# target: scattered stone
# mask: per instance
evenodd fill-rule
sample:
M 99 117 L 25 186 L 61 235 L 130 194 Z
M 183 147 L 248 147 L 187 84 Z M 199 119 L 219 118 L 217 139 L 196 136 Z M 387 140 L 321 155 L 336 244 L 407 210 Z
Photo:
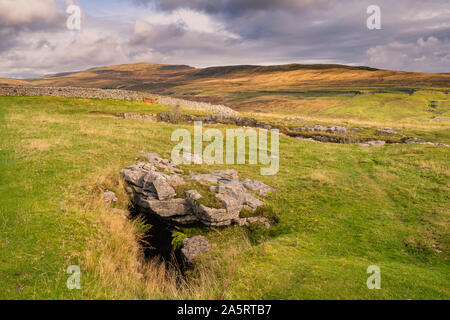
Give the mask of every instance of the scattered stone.
M 377 133 L 382 134 L 390 135 L 399 133 L 395 131 L 391 128 L 385 128 L 383 129 L 379 129 L 378 128 Z
M 347 131 L 345 127 L 339 126 L 333 126 L 326 129 L 326 132 L 330 133 L 343 135 L 347 134 Z
M 418 144 L 426 145 L 441 146 L 450 147 L 450 145 L 449 145 L 442 143 L 425 142 L 420 143 Z
M 109 205 L 118 201 L 118 199 L 115 194 L 114 192 L 108 190 L 103 193 L 103 199 L 107 205 L 108 203 Z
M 159 155 L 155 153 L 146 153 L 142 151 L 141 150 L 141 154 L 146 157 L 151 164 L 156 167 L 165 171 L 172 173 L 180 173 L 184 172 L 180 169 L 176 168 L 174 164 L 170 160 L 159 157 Z
M 209 251 L 212 245 L 208 241 L 204 236 L 199 235 L 188 238 L 183 239 L 181 250 L 180 250 L 183 261 L 189 266 L 193 266 L 192 265 L 196 257 L 205 252 Z
M 363 146 L 381 146 L 385 145 L 386 142 L 381 140 L 371 140 L 373 141 L 368 141 L 363 143 L 359 143 L 358 145 Z
M 263 224 L 265 228 L 270 228 L 270 223 L 268 219 L 264 217 L 251 217 L 247 218 L 240 218 L 235 222 L 240 226 L 250 226 L 250 224 L 257 222 L 259 222 Z
M 436 143 L 433 145 L 440 146 L 450 147 L 450 145 L 442 143 Z
M 120 116 L 125 119 L 133 119 L 149 121 L 153 122 L 157 122 L 157 117 L 151 114 L 138 114 L 128 113 L 127 113 L 120 114 Z
M 310 127 L 300 127 L 294 128 L 291 130 L 302 132 L 306 131 L 307 132 L 325 132 L 334 134 L 343 135 L 347 134 L 347 130 L 345 127 L 341 126 L 334 126 L 328 127 L 316 124 Z
M 446 147 L 450 147 L 450 145 L 444 144 L 445 143 L 440 143 L 426 142 L 420 139 L 415 137 L 411 137 L 404 140 L 404 143 L 408 143 L 406 144 L 413 143 L 425 145 L 442 146 Z
M 275 191 L 275 189 L 274 188 L 267 185 L 260 181 L 256 180 L 251 180 L 247 178 L 242 181 L 242 182 L 245 187 L 250 190 L 254 191 L 258 191 L 260 196 L 267 197 L 269 193 Z
M 317 141 L 324 142 L 334 143 L 338 143 L 340 141 L 337 139 L 332 137 L 316 135 L 311 137 L 315 140 Z
M 267 124 L 262 123 L 258 123 L 257 122 L 256 127 L 261 128 L 266 130 L 270 130 L 275 127 L 272 126 Z
M 412 138 L 408 138 L 403 141 L 406 143 L 420 143 L 424 141 L 420 139 L 415 137 L 410 137 Z
M 213 174 L 221 177 L 221 178 L 225 178 L 234 179 L 234 180 L 238 179 L 238 174 L 236 170 L 232 169 L 228 169 L 226 170 L 215 170 L 212 172 Z
M 313 125 L 310 129 L 309 131 L 313 131 L 326 132 L 326 131 L 328 128 L 324 126 L 320 125 Z

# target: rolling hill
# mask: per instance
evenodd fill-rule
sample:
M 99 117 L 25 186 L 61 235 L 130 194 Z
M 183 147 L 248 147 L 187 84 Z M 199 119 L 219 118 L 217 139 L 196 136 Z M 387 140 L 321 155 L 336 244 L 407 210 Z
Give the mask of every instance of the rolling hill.
M 32 84 L 26 81 L 15 79 L 4 78 L 0 78 L 0 86 L 28 86 Z
M 7 85 L 68 86 L 135 89 L 192 99 L 219 101 L 242 111 L 243 116 L 297 132 L 315 125 L 346 127 L 345 143 L 326 143 L 285 135 L 279 137 L 279 172 L 272 176 L 260 176 L 261 164 L 181 165 L 182 172 L 205 173 L 211 170 L 236 169 L 242 177 L 260 180 L 276 189 L 266 200 L 267 210 L 277 220 L 269 229 L 259 226 L 204 229 L 194 226 L 180 227 L 181 236 L 203 235 L 214 245 L 182 279 L 157 258 L 144 258 L 144 250 L 149 243 L 143 236 L 147 230 L 159 228 L 132 218 L 129 199 L 120 170 L 143 159 L 140 151 L 155 152 L 168 159 L 175 144 L 171 137 L 176 129 L 192 130 L 192 123 L 178 122 L 181 112 L 195 112 L 156 103 L 107 99 L 0 96 L 0 215 L 2 219 L 0 261 L 0 299 L 432 299 L 449 299 L 449 263 L 449 149 L 440 143 L 450 144 L 450 74 L 419 74 L 334 65 L 235 66 L 198 69 L 181 65 L 134 64 L 91 69 L 86 71 L 61 73 L 24 81 L 6 79 L 0 82 Z M 382 270 L 382 290 L 368 290 L 366 269 L 374 264 Z M 67 290 L 67 267 L 77 265 L 82 271 L 82 290 Z M 125 113 L 161 118 L 162 114 L 174 117 L 174 123 L 148 121 L 144 118 L 120 117 Z M 208 124 L 204 125 L 224 134 L 235 125 L 226 123 Z M 355 144 L 356 139 L 391 141 L 385 145 L 367 146 Z M 107 189 L 117 195 L 117 203 L 105 204 L 104 193 Z M 400 143 L 407 137 L 413 137 L 430 143 Z
M 329 65 L 308 65 L 294 64 L 271 66 L 244 65 L 197 68 L 184 65 L 170 65 L 142 63 L 93 68 L 78 72 L 65 72 L 34 79 L 28 79 L 23 83 L 39 86 L 64 86 L 131 89 L 193 100 L 225 104 L 237 110 L 248 111 L 285 113 L 293 111 L 305 115 L 310 115 L 323 110 L 346 107 L 365 94 L 390 95 L 386 101 L 403 99 L 407 99 L 418 90 L 431 90 L 431 96 L 424 102 L 423 107 L 427 106 L 435 101 L 447 101 L 448 89 L 450 85 L 450 73 L 433 74 L 383 70 L 361 66 Z M 401 102 L 402 106 L 409 104 Z

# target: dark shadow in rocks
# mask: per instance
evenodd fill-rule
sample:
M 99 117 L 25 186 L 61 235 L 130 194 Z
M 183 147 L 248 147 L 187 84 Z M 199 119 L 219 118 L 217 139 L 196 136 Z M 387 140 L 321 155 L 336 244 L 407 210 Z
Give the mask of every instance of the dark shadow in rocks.
M 184 271 L 186 270 L 186 266 L 181 258 L 180 249 L 173 250 L 172 245 L 172 234 L 180 230 L 176 227 L 168 224 L 155 215 L 149 214 L 144 214 L 134 207 L 130 206 L 129 208 L 130 214 L 130 218 L 134 219 L 138 217 L 144 217 L 145 223 L 151 226 L 150 230 L 146 232 L 140 242 L 146 259 L 157 259 L 161 262 L 165 263 L 167 268 L 173 269 L 180 273 L 181 276 L 184 276 Z

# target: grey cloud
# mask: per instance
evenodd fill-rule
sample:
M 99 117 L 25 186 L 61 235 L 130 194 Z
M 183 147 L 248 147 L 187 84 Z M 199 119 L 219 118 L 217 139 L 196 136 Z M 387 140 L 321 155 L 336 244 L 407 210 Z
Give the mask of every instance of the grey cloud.
M 378 67 L 384 67 L 374 56 L 380 49 L 369 55 L 369 49 L 397 42 L 404 43 L 414 43 L 419 39 L 432 37 L 440 40 L 441 46 L 450 33 L 448 1 L 443 0 L 425 1 L 413 0 L 402 0 L 394 2 L 386 0 L 378 0 L 377 4 L 381 7 L 382 19 L 382 30 L 368 30 L 366 26 L 367 15 L 366 10 L 368 6 L 373 4 L 373 0 L 318 1 L 223 0 L 219 1 L 197 0 L 190 1 L 176 0 L 134 0 L 141 4 L 145 3 L 163 11 L 167 11 L 184 8 L 206 12 L 222 23 L 227 31 L 240 36 L 245 45 L 235 45 L 235 52 L 241 50 L 240 55 L 247 54 L 248 47 L 254 49 L 255 64 L 263 61 L 300 62 L 314 60 L 332 61 L 348 64 L 374 64 Z M 429 52 L 426 53 L 430 56 L 419 64 L 410 64 L 412 71 L 435 70 L 434 64 L 441 63 L 443 69 L 449 69 L 444 60 L 440 60 Z M 395 65 L 386 63 L 386 67 L 396 69 Z M 405 68 L 399 60 L 396 68 Z
M 386 0 L 377 0 L 382 12 L 382 30 L 368 30 L 366 26 L 367 6 L 373 4 L 373 0 L 320 1 L 218 0 L 194 0 L 190 1 L 172 0 L 128 0 L 132 3 L 145 4 L 168 15 L 173 10 L 184 8 L 203 13 L 220 26 L 220 32 L 212 28 L 205 32 L 190 29 L 183 21 L 171 24 L 154 24 L 150 18 L 147 22 L 131 16 L 120 21 L 87 16 L 83 24 L 81 33 L 71 32 L 64 27 L 67 15 L 64 11 L 66 1 L 52 0 L 39 1 L 46 11 L 33 5 L 26 8 L 25 3 L 39 3 L 33 0 L 18 0 L 24 14 L 20 17 L 21 10 L 6 11 L 5 3 L 11 5 L 15 0 L 0 0 L 0 59 L 0 68 L 4 76 L 21 74 L 25 75 L 77 70 L 100 65 L 146 61 L 151 62 L 188 64 L 196 66 L 224 65 L 228 64 L 325 63 L 364 64 L 375 67 L 416 71 L 450 72 L 449 56 L 450 12 L 448 1 L 440 0 L 427 1 L 411 0 L 390 1 Z M 142 11 L 150 9 L 138 7 Z
M 165 43 L 177 41 L 184 36 L 186 32 L 182 25 L 173 24 L 171 25 L 152 25 L 148 23 L 141 20 L 135 22 L 133 38 L 130 40 L 129 45 L 134 46 L 150 46 L 154 47 Z
M 180 8 L 185 8 L 202 11 L 213 14 L 220 14 L 238 16 L 246 14 L 250 12 L 269 10 L 296 11 L 295 12 L 324 6 L 331 2 L 330 0 L 246 0 L 218 0 L 214 1 L 208 0 L 191 0 L 187 1 L 183 0 L 135 0 L 137 4 L 151 5 L 162 10 L 171 11 Z
M 434 37 L 428 38 L 420 38 L 416 41 L 411 43 L 393 42 L 376 46 L 367 50 L 370 63 L 375 66 L 381 66 L 384 68 L 393 68 L 403 70 L 413 70 L 423 72 L 448 72 L 450 65 L 450 40 L 440 40 Z
M 178 58 L 184 59 L 186 63 L 202 64 L 201 61 L 206 56 L 213 56 L 224 59 L 228 56 L 232 56 L 238 53 L 236 48 L 243 45 L 240 41 L 213 34 L 189 30 L 184 29 L 182 25 L 152 25 L 144 21 L 136 21 L 134 29 L 134 36 L 123 46 L 128 55 L 134 57 L 143 56 L 147 53 L 151 53 L 152 58 L 164 58 L 165 62 L 178 63 L 184 62 Z M 246 53 L 251 55 L 251 52 Z
M 17 45 L 25 39 L 31 34 L 38 32 L 49 32 L 63 29 L 67 18 L 62 10 L 58 9 L 58 1 L 54 0 L 43 0 L 39 1 L 21 0 L 2 0 L 0 3 L 0 52 L 4 51 Z

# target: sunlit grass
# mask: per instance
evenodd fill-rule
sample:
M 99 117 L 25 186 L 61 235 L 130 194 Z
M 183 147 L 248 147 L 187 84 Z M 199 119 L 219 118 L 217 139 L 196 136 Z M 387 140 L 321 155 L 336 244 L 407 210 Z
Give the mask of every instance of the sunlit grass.
M 184 230 L 188 234 L 202 233 L 216 246 L 198 260 L 197 269 L 189 274 L 187 283 L 176 283 L 175 276 L 155 262 L 144 263 L 138 244 L 139 230 L 120 214 L 103 205 L 100 193 L 106 189 L 115 191 L 119 199 L 117 208 L 126 209 L 128 201 L 118 169 L 136 162 L 142 149 L 168 158 L 175 142 L 170 141 L 172 131 L 179 127 L 192 128 L 190 124 L 176 125 L 102 116 L 91 111 L 149 113 L 165 112 L 169 107 L 134 102 L 49 98 L 0 98 L 0 298 L 5 299 L 138 298 L 156 298 L 321 299 L 326 298 L 349 299 L 433 299 L 450 297 L 449 266 L 449 152 L 448 148 L 417 145 L 394 145 L 370 148 L 348 145 L 307 142 L 281 136 L 280 141 L 280 171 L 274 176 L 259 176 L 261 165 L 217 165 L 210 168 L 234 168 L 244 177 L 261 180 L 277 189 L 267 200 L 280 222 L 257 239 L 244 228 L 234 227 L 207 230 L 195 228 Z M 67 267 L 74 264 L 82 267 L 82 291 L 66 289 Z M 368 290 L 366 286 L 368 265 L 379 265 L 382 273 L 382 290 Z M 444 130 L 434 130 L 436 140 L 445 138 Z M 210 169 L 204 166 L 189 168 L 194 171 Z M 226 126 L 216 125 L 223 130 Z

